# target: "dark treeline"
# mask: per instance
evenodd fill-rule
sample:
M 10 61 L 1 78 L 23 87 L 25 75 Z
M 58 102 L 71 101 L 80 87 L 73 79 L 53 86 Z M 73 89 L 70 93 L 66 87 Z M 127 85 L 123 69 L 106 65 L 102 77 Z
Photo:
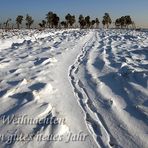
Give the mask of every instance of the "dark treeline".
M 90 16 L 86 16 L 80 15 L 79 16 L 77 21 L 75 15 L 68 14 L 65 16 L 65 20 L 61 21 L 60 22 L 60 17 L 55 13 L 50 11 L 50 12 L 47 13 L 45 19 L 44 19 L 37 25 L 41 28 L 39 29 L 52 28 L 58 29 L 65 28 L 78 28 L 78 27 L 82 29 L 98 29 L 100 25 L 100 21 L 99 18 L 91 19 Z M 17 16 L 15 21 L 16 23 L 17 29 L 20 29 L 21 26 L 23 21 L 25 21 L 26 28 L 29 29 L 30 29 L 34 22 L 33 17 L 27 14 L 25 17 L 21 15 L 19 15 Z M 116 28 L 128 28 L 129 26 L 133 26 L 134 22 L 132 20 L 130 16 L 123 16 L 120 18 L 116 19 L 115 23 L 114 24 Z M 112 20 L 109 14 L 110 13 L 105 13 L 102 19 L 102 24 L 104 28 L 110 28 L 108 27 L 112 24 Z M 10 26 L 11 21 L 12 21 L 11 19 L 7 19 L 3 24 L 0 24 L 0 28 L 7 29 L 14 28 L 14 26 L 12 25 Z
M 134 28 L 135 25 L 130 16 L 123 16 L 120 18 L 116 19 L 115 24 L 116 27 L 119 28 L 128 28 L 131 24 Z

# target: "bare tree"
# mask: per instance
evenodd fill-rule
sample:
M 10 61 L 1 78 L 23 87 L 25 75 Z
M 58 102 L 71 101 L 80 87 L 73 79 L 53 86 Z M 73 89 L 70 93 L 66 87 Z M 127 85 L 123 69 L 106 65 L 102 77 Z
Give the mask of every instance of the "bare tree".
M 80 14 L 79 18 L 79 22 L 81 30 L 82 29 L 84 29 L 86 25 L 86 22 L 82 14 L 81 16 Z
M 23 20 L 23 16 L 22 15 L 18 15 L 20 16 L 17 16 L 16 20 L 17 28 L 20 29 L 20 25 L 21 25 Z
M 11 20 L 9 17 L 6 22 L 4 22 L 5 29 L 9 29 L 9 24 L 10 26 L 9 22 L 11 22 Z
M 95 21 L 96 25 L 96 29 L 100 28 L 99 27 L 100 22 L 98 18 L 96 18 Z
M 31 16 L 30 17 L 27 13 L 26 18 L 26 23 L 27 29 L 30 29 L 31 25 L 35 22 L 34 21 Z
M 73 26 L 76 21 L 75 16 L 70 14 L 67 14 L 65 17 L 65 18 L 67 25 L 68 28 Z
M 103 19 L 102 23 L 105 28 L 105 24 L 108 29 L 109 27 L 109 26 L 112 22 L 111 18 L 110 17 L 109 13 L 105 13 L 103 17 Z

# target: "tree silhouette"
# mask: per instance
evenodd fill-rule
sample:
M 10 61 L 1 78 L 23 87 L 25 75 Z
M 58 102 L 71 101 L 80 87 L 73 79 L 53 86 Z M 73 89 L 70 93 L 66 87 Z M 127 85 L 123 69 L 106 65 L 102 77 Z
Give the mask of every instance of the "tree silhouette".
M 126 27 L 126 18 L 123 16 L 119 19 L 120 21 L 121 28 Z
M 50 12 L 47 13 L 49 14 L 46 14 L 47 23 L 49 28 L 53 28 L 53 27 L 57 28 L 59 23 L 60 18 L 57 16 L 57 14 L 50 11 Z
M 80 14 L 79 18 L 79 22 L 81 30 L 82 28 L 83 30 L 86 25 L 86 22 L 82 14 L 81 16 Z
M 128 16 L 125 16 L 126 22 L 126 26 L 128 29 L 129 25 L 132 25 L 133 23 L 131 18 L 128 14 Z
M 118 19 L 116 19 L 115 24 L 116 28 L 119 28 L 121 26 L 121 22 L 120 18 Z
M 91 22 L 91 28 L 94 28 L 94 26 L 96 22 L 97 21 L 93 20 Z
M 52 13 L 51 11 L 46 14 L 47 23 L 49 28 L 53 28 L 53 11 Z
M 43 28 L 43 27 L 42 23 L 37 24 L 42 28 Z
M 104 19 L 102 20 L 103 28 L 105 28 L 105 24 L 106 24 Z
M 75 16 L 70 14 L 67 14 L 65 17 L 65 18 L 68 28 L 73 26 L 73 25 L 76 21 Z
M 127 16 L 123 16 L 120 18 L 116 19 L 115 24 L 116 28 L 120 28 L 119 27 L 123 28 L 127 28 L 130 26 L 128 25 L 133 25 L 133 22 L 130 16 L 129 15 Z
M 90 16 L 86 16 L 85 19 L 87 28 L 90 28 L 91 25 Z
M 6 22 L 4 22 L 5 29 L 9 29 L 9 23 L 11 20 L 9 17 Z
M 23 20 L 23 16 L 21 15 L 19 15 L 19 17 L 18 15 L 16 19 L 17 29 L 20 29 L 20 25 L 21 25 Z
M 109 26 L 112 22 L 110 17 L 109 14 L 110 13 L 105 13 L 103 17 L 103 19 L 102 23 L 105 28 L 105 24 L 108 29 L 109 27 Z
M 73 17 L 72 15 L 69 23 L 71 27 L 73 26 L 76 21 L 74 14 Z
M 30 17 L 27 13 L 26 18 L 26 23 L 27 29 L 30 29 L 31 25 L 35 22 L 34 21 L 31 16 Z
M 99 27 L 100 22 L 98 18 L 96 18 L 95 21 L 96 25 L 96 29 L 100 28 Z
M 45 28 L 46 26 L 46 21 L 44 20 L 43 19 L 41 24 L 40 22 L 39 25 L 41 28 Z
M 68 27 L 69 27 L 70 23 L 69 24 L 71 17 L 70 13 L 69 15 L 68 13 L 65 17 L 66 22 Z
M 52 27 L 53 25 L 56 29 L 58 26 L 60 18 L 57 16 L 58 15 L 54 13 L 52 19 Z
M 43 28 L 47 27 L 46 26 L 46 22 L 47 21 L 43 20 L 42 21 Z
M 67 28 L 67 22 L 65 21 L 63 21 L 60 23 L 62 27 Z

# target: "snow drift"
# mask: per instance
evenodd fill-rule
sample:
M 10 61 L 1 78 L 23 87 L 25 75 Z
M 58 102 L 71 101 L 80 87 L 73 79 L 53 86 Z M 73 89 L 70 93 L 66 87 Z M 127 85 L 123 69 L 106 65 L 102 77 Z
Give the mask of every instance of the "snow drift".
M 0 147 L 31 148 L 29 147 L 60 148 L 64 147 L 75 148 L 104 148 L 108 147 L 122 148 L 120 147 L 132 148 L 147 147 L 148 119 L 148 32 L 144 31 L 140 32 L 128 30 L 74 30 L 46 30 L 42 31 L 32 30 L 24 30 L 9 32 L 2 32 L 0 40 L 0 98 L 1 102 L 0 113 Z

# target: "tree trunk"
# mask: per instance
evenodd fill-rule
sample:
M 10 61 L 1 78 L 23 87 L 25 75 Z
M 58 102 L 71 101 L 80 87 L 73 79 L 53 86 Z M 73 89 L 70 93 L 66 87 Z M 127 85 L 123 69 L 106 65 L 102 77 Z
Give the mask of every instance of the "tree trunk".
M 109 28 L 109 24 L 107 22 L 107 30 Z
M 20 29 L 19 23 L 17 23 L 17 29 Z

